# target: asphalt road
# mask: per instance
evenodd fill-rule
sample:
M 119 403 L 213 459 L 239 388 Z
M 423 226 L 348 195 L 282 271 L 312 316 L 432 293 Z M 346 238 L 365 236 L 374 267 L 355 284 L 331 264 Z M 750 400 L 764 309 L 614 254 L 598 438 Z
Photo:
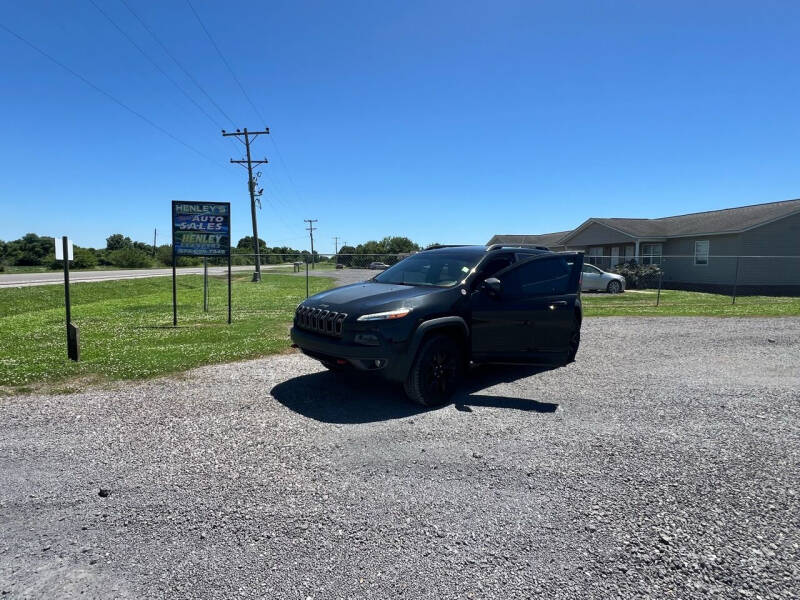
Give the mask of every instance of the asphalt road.
M 179 376 L 68 395 L 0 397 L 0 593 L 2 598 L 549 598 L 798 598 L 800 570 L 800 319 L 587 319 L 577 363 L 556 370 L 490 369 L 474 372 L 453 405 L 426 411 L 406 401 L 399 389 L 366 379 L 341 380 L 299 353 L 198 369 Z
M 153 269 L 101 270 L 93 271 L 70 271 L 70 283 L 130 279 L 167 276 L 172 276 L 172 268 L 155 268 Z M 63 271 L 53 271 L 44 273 L 28 273 L 0 274 L 0 287 L 20 287 L 57 284 L 63 284 L 64 278 Z M 203 274 L 203 267 L 183 267 L 177 269 L 178 275 Z M 209 275 L 219 275 L 227 273 L 227 267 L 208 267 Z M 234 266 L 231 271 L 253 271 L 253 266 Z M 262 265 L 262 269 L 266 270 L 268 267 Z

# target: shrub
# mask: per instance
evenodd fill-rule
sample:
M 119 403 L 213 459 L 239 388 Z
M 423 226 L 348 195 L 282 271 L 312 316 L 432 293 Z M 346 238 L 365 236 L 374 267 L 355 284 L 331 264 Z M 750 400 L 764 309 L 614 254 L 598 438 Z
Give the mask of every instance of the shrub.
M 144 268 L 152 266 L 152 261 L 150 256 L 143 251 L 135 248 L 123 248 L 109 253 L 108 258 L 112 265 L 122 268 Z
M 662 272 L 661 268 L 657 265 L 642 265 L 633 260 L 617 265 L 611 271 L 625 277 L 627 289 L 641 289 L 646 287 L 655 285 Z
M 72 267 L 78 269 L 91 269 L 97 266 L 98 262 L 96 255 L 92 250 L 81 248 L 74 248 L 74 259 L 72 263 Z

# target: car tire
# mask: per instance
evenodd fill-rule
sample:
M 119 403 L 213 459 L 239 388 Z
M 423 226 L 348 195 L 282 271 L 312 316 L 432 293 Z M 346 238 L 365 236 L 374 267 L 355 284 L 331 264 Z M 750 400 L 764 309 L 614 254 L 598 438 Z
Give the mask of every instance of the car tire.
M 619 281 L 615 280 L 611 280 L 608 284 L 606 289 L 608 293 L 612 294 L 616 294 L 621 292 L 622 287 Z
M 574 320 L 573 330 L 570 335 L 569 343 L 569 347 L 567 359 L 567 364 L 574 362 L 580 345 L 580 322 L 577 316 Z
M 443 335 L 435 335 L 423 342 L 416 355 L 404 385 L 405 392 L 409 399 L 423 406 L 437 406 L 447 403 L 460 384 L 463 378 L 465 365 L 462 350 L 458 343 L 450 337 Z

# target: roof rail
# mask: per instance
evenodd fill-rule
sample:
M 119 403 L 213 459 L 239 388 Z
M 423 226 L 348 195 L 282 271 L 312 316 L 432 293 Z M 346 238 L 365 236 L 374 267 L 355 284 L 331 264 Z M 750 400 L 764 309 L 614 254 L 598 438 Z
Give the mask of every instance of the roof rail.
M 463 247 L 466 245 L 460 244 L 445 245 L 443 244 L 433 244 L 426 247 L 425 250 L 435 249 L 446 248 L 459 247 Z
M 513 246 L 502 244 L 492 244 L 487 247 L 487 251 L 491 251 L 498 250 L 504 248 L 529 249 L 533 249 L 549 251 L 549 247 L 543 246 L 521 246 L 519 245 Z

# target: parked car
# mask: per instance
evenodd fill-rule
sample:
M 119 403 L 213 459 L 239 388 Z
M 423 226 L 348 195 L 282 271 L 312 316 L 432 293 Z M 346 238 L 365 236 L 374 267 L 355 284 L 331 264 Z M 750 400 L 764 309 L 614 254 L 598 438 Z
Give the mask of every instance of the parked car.
M 311 296 L 297 307 L 291 334 L 292 344 L 333 371 L 376 372 L 389 381 L 402 383 L 409 398 L 425 406 L 447 402 L 471 363 L 497 363 L 563 365 L 574 360 L 579 347 L 582 316 L 579 284 L 584 254 L 575 252 L 554 253 L 546 250 L 492 246 L 460 246 L 425 250 L 406 258 L 366 282 L 340 287 Z
M 585 263 L 582 269 L 582 291 L 603 291 L 613 294 L 620 293 L 625 291 L 625 279 L 622 275 L 606 272 L 591 264 Z
M 340 263 L 336 263 L 335 268 L 336 269 L 344 269 L 344 264 Z
M 389 268 L 389 265 L 386 264 L 382 262 L 371 262 L 368 268 L 372 270 L 384 270 Z

